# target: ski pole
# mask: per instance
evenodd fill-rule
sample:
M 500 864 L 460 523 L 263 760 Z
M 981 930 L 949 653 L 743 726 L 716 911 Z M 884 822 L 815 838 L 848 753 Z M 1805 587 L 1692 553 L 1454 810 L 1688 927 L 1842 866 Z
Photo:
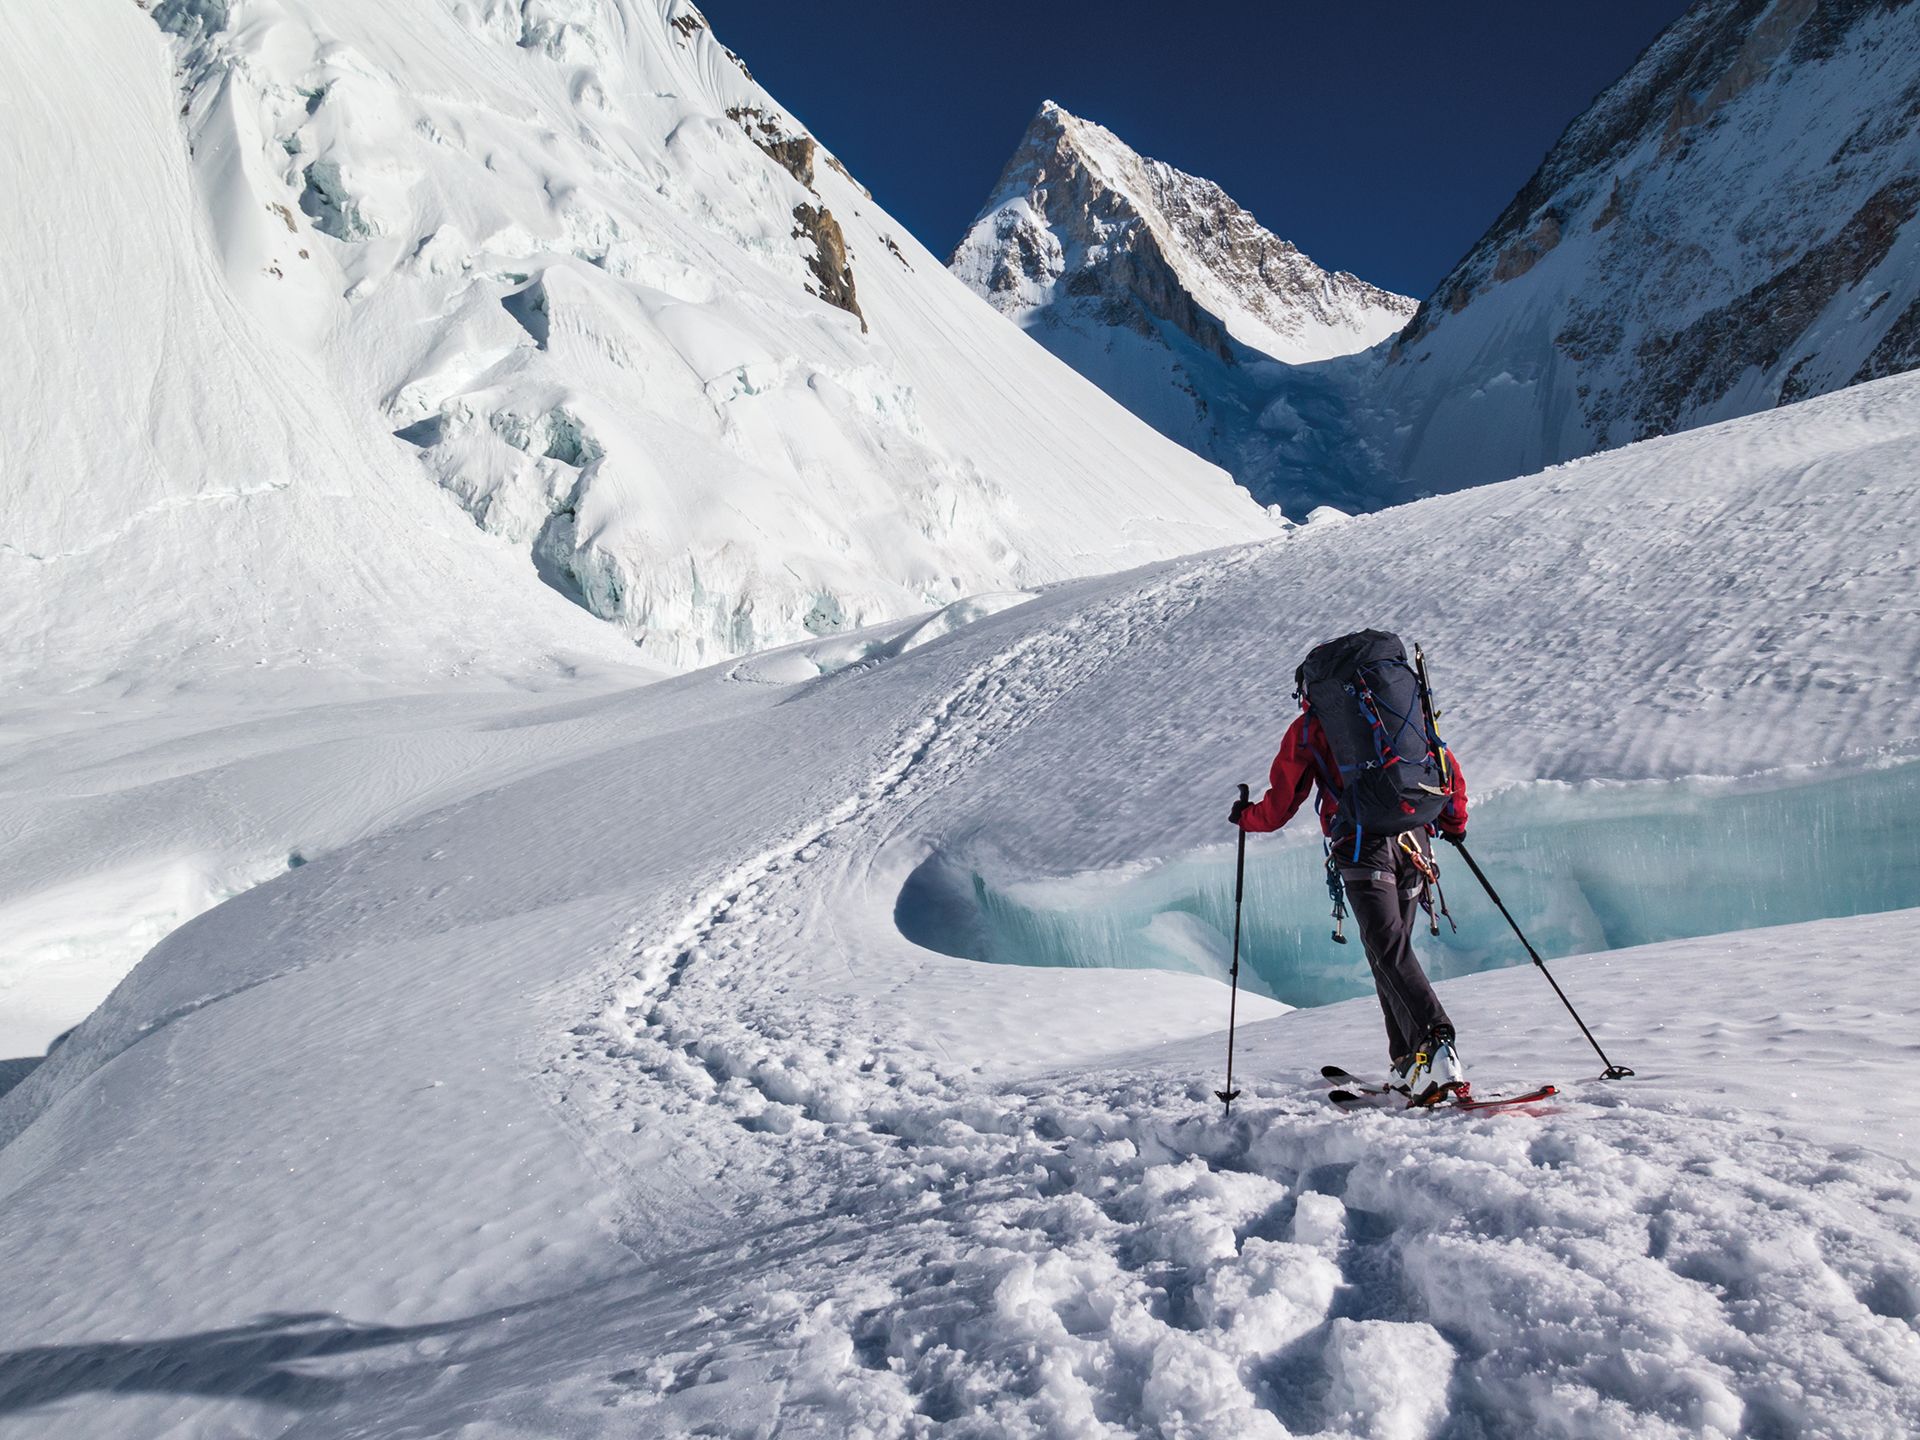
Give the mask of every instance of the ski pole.
M 1237 986 L 1246 846 L 1246 829 L 1239 827 L 1234 900 L 1234 928 L 1230 982 L 1230 1013 L 1226 1087 L 1214 1093 L 1223 1103 L 1223 1115 L 1230 1116 L 1231 1103 L 1241 1093 L 1233 1088 L 1232 1078 L 1235 1029 L 1237 1018 Z M 1250 803 L 1250 787 L 1243 782 L 1238 787 L 1242 804 Z
M 1617 1079 L 1635 1075 L 1633 1069 L 1612 1063 L 1588 1027 L 1527 938 L 1484 873 L 1463 844 L 1457 844 L 1456 848 L 1520 940 L 1535 967 L 1544 975 L 1606 1067 L 1602 1079 Z

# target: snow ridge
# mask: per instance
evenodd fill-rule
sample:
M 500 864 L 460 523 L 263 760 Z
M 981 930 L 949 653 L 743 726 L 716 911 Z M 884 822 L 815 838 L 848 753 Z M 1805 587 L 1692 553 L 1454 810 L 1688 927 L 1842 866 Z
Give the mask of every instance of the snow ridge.
M 1188 338 L 1228 356 L 1229 339 L 1269 357 L 1296 364 L 1362 349 L 1395 332 L 1415 305 L 1345 272 L 1324 271 L 1295 246 L 1266 230 L 1216 184 L 1135 152 L 1110 131 L 1048 101 L 1042 105 L 990 198 L 949 261 L 951 269 L 1004 313 L 1018 319 L 1067 299 L 1097 293 L 1109 310 L 1128 308 L 1177 323 Z M 1148 272 L 1158 261 L 1195 309 L 1178 313 L 1179 296 L 1152 291 Z
M 797 1116 L 850 1122 L 899 1098 L 872 1088 L 867 1072 L 844 1059 L 865 1047 L 843 1014 L 817 1013 L 800 1036 L 768 1053 L 768 1036 L 755 1021 L 786 985 L 763 972 L 746 981 L 743 939 L 766 949 L 766 928 L 784 929 L 806 912 L 805 892 L 825 872 L 834 873 L 876 833 L 885 835 L 926 796 L 959 778 L 978 757 L 1042 717 L 1058 697 L 1115 661 L 1135 638 L 1190 612 L 1205 598 L 1208 578 L 1244 569 L 1259 553 L 1243 550 L 1184 565 L 1120 600 L 1077 613 L 1059 628 L 1037 630 L 977 664 L 903 735 L 861 788 L 781 843 L 737 866 L 701 896 L 666 936 L 636 945 L 634 971 L 617 985 L 603 1013 L 581 1030 L 561 1074 L 602 1070 L 610 1057 L 619 1067 L 614 1081 L 599 1075 L 585 1089 L 600 1094 L 642 1078 L 650 1089 L 665 1084 L 669 1105 L 691 1086 L 706 1099 L 725 1104 L 747 1130 L 789 1132 Z M 734 1020 L 717 1026 L 711 1011 L 716 987 L 733 994 Z M 887 1060 L 883 1080 L 889 1088 L 908 1083 L 897 1061 Z M 596 1149 L 605 1148 L 598 1131 L 584 1126 Z M 836 1059 L 823 1070 L 819 1046 Z
M 1911 562 L 1917 375 L 1283 540 L 1070 586 L 828 676 L 733 667 L 586 700 L 500 708 L 470 735 L 414 735 L 415 707 L 361 718 L 421 756 L 353 797 L 378 750 L 316 743 L 330 784 L 300 796 L 267 724 L 177 747 L 139 723 L 33 793 L 116 791 L 77 833 L 175 852 L 256 812 L 261 846 L 326 834 L 325 852 L 176 931 L 0 1109 L 0 1255 L 8 1274 L 0 1432 L 286 1434 L 438 1433 L 452 1424 L 544 1434 L 1123 1435 L 1909 1435 L 1920 1421 L 1920 1253 L 1909 1146 L 1920 1098 L 1878 1079 L 1911 1063 L 1884 997 L 1909 969 L 1913 911 L 1583 956 L 1554 970 L 1636 1081 L 1594 1085 L 1581 1039 L 1529 967 L 1444 982 L 1481 1086 L 1562 1081 L 1564 1108 L 1528 1118 L 1337 1114 L 1314 1093 L 1320 1061 L 1365 1065 L 1380 1043 L 1372 1001 L 1279 1015 L 1242 993 L 1244 1101 L 1219 1119 L 1221 988 L 1192 974 L 978 965 L 908 939 L 897 897 L 933 854 L 1032 876 L 1088 875 L 1176 856 L 1228 868 L 1227 783 L 1265 763 L 1287 714 L 1288 662 L 1355 612 L 1428 641 L 1476 785 L 1688 776 L 1912 754 L 1916 637 Z M 189 828 L 155 800 L 155 764 L 206 800 Z M 1374 562 L 1411 552 L 1435 557 L 1412 577 Z

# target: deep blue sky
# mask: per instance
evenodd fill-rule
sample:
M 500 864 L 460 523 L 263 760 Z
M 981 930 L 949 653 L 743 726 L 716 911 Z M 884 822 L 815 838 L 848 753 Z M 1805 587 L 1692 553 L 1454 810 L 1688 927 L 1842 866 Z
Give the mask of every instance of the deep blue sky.
M 1038 104 L 1046 97 L 1110 128 L 1139 151 L 1218 182 L 1269 227 L 1323 264 L 1422 298 L 1512 198 L 1560 132 L 1686 5 L 1684 0 L 1605 0 L 1580 4 L 1519 0 L 1349 0 L 1343 3 L 1183 3 L 1179 0 L 699 0 L 720 39 L 928 246 L 944 258 L 980 207 Z

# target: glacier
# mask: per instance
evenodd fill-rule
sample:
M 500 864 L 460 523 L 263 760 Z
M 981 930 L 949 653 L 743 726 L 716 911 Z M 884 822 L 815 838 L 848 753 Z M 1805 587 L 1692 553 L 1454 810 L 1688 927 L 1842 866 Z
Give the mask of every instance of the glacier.
M 375 454 L 392 490 L 438 489 L 517 567 L 617 629 L 647 664 L 670 671 L 936 608 L 976 592 L 1016 589 L 1271 534 L 1267 518 L 1219 472 L 1151 434 L 1073 373 L 1005 329 L 772 97 L 686 0 L 467 0 L 422 6 L 160 0 L 139 66 L 172 72 L 142 131 L 191 155 L 191 184 L 172 178 L 165 202 L 209 237 L 216 289 L 354 425 L 350 449 Z
M 1903 373 L 1389 510 L 1291 527 L 1064 370 L 914 248 L 682 2 L 168 0 L 0 10 L 0 156 L 14 179 L 0 282 L 23 335 L 0 391 L 0 675 L 0 1117 L 0 1437 L 680 1436 L 1680 1437 L 1920 1433 L 1920 1253 L 1911 1026 L 1920 486 L 1920 375 Z M 1303 650 L 1363 622 L 1423 641 L 1478 806 L 1472 845 L 1555 954 L 1554 970 L 1634 1079 L 1613 1085 L 1466 883 L 1440 984 L 1482 1091 L 1557 1081 L 1556 1103 L 1523 1115 L 1340 1113 L 1323 1100 L 1319 1064 L 1378 1065 L 1379 1012 L 1325 939 L 1312 836 L 1262 839 L 1255 853 L 1263 983 L 1240 991 L 1233 1114 L 1218 1106 L 1229 998 L 1217 972 L 1225 804 L 1272 757 Z M 915 568 L 946 548 L 895 512 L 945 463 L 993 502 L 945 512 L 987 556 L 978 572 Z M 1901 7 L 1776 0 L 1740 12 L 1847 48 Z M 950 952 L 993 927 L 980 896 L 1009 909 L 1013 961 L 1094 959 L 1079 928 L 1122 927 L 1140 965 L 988 963 Z M 753 452 L 770 530 L 743 536 L 703 465 Z M 1271 432 L 1336 437 L 1330 363 L 1264 418 Z M 700 564 L 656 592 L 634 582 L 654 545 Z M 1500 362 L 1473 388 L 1506 406 L 1530 376 Z

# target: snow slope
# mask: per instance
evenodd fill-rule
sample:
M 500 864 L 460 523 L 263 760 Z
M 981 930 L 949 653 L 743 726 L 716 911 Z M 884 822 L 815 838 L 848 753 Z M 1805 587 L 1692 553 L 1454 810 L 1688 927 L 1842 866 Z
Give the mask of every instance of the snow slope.
M 177 97 L 165 48 L 150 20 L 131 4 L 9 8 L 0 18 L 0 163 L 10 199 L 0 215 L 0 300 L 13 326 L 0 387 L 0 619 L 10 640 L 0 668 L 12 687 L 9 708 L 58 708 L 69 689 L 99 683 L 110 693 L 242 679 L 259 697 L 325 669 L 334 697 L 361 685 L 561 676 L 580 667 L 630 666 L 632 651 L 535 580 L 523 557 L 481 532 L 324 381 L 311 359 L 235 297 L 176 127 Z
M 1446 982 L 1483 1084 L 1555 1077 L 1571 1087 L 1555 1114 L 1478 1121 L 1332 1114 L 1301 1082 L 1326 1057 L 1364 1065 L 1379 1023 L 1364 1003 L 1288 1014 L 1243 995 L 1245 1100 L 1226 1124 L 1214 1105 L 1224 994 L 1197 975 L 980 966 L 907 943 L 893 919 L 906 878 L 940 855 L 1030 874 L 1072 874 L 1202 851 L 1229 865 L 1222 813 L 1234 780 L 1259 774 L 1289 710 L 1287 672 L 1306 642 L 1361 619 L 1417 633 L 1441 665 L 1451 733 L 1480 792 L 1549 778 L 1750 775 L 1786 764 L 1850 768 L 1913 752 L 1920 379 L 1905 376 L 1515 481 L 1119 577 L 1079 582 L 812 680 L 762 661 L 502 719 L 514 748 L 449 778 L 436 804 L 322 854 L 175 931 L 53 1056 L 0 1100 L 1 1433 L 27 1435 L 1069 1434 L 1462 1436 L 1907 1435 L 1920 1423 L 1920 1259 L 1907 1016 L 1911 911 L 1562 961 L 1555 971 L 1639 1081 L 1608 1086 L 1530 969 Z M 1390 592 L 1377 557 L 1414 548 L 1433 561 Z M 207 765 L 235 793 L 271 794 L 282 777 Z M 100 826 L 154 825 L 130 802 Z M 1871 1114 L 1840 1101 L 1875 1086 Z
M 1260 500 L 1306 513 L 1296 494 L 1276 494 L 1270 483 L 1272 445 L 1258 426 L 1271 397 L 1275 361 L 1296 364 L 1361 351 L 1400 330 L 1415 304 L 1342 272 L 1329 272 L 1260 224 L 1216 185 L 1136 153 L 1114 134 L 1047 101 L 1037 113 L 976 220 L 948 261 L 955 275 L 1055 354 L 1165 435 L 1226 468 Z
M 1330 385 L 1351 409 L 1337 439 L 1303 430 L 1284 437 L 1288 471 L 1309 478 L 1360 445 L 1371 451 L 1373 472 L 1345 478 L 1381 503 L 1517 475 L 1602 448 L 1754 412 L 1920 366 L 1920 8 L 1904 0 L 1700 0 L 1570 126 L 1514 200 L 1438 287 L 1390 349 L 1301 380 L 1302 404 L 1328 406 Z
M 339 844 L 409 813 L 477 726 L 566 686 L 588 697 L 704 657 L 1260 534 L 1273 527 L 1224 477 L 1156 437 L 1003 325 L 903 236 L 747 77 L 691 10 L 668 5 L 163 3 L 19 7 L 0 17 L 0 166 L 12 198 L 0 216 L 0 298 L 21 339 L 0 363 L 0 666 L 9 866 L 0 880 L 0 1063 L 32 1053 L 81 1018 L 161 935 L 217 901 L 282 871 L 299 848 Z M 192 727 L 246 742 L 263 768 L 330 746 L 357 751 L 377 776 L 219 816 L 228 798 L 202 772 L 223 741 L 194 741 Z M 835 292 L 812 267 L 828 242 L 849 246 L 862 320 L 808 291 Z M 91 828 L 98 813 L 141 798 L 180 806 L 176 821 L 123 835 Z M 383 728 L 414 715 L 424 735 L 411 746 Z
M 194 157 L 196 218 L 218 245 L 227 288 L 267 331 L 306 350 L 341 407 L 443 486 L 487 533 L 663 664 L 679 667 L 933 608 L 965 596 L 1119 567 L 1270 533 L 1264 517 L 1217 472 L 1151 435 L 1062 366 L 996 323 L 746 71 L 686 0 L 464 0 L 399 7 L 370 0 L 160 0 L 153 10 L 179 65 L 177 104 Z

